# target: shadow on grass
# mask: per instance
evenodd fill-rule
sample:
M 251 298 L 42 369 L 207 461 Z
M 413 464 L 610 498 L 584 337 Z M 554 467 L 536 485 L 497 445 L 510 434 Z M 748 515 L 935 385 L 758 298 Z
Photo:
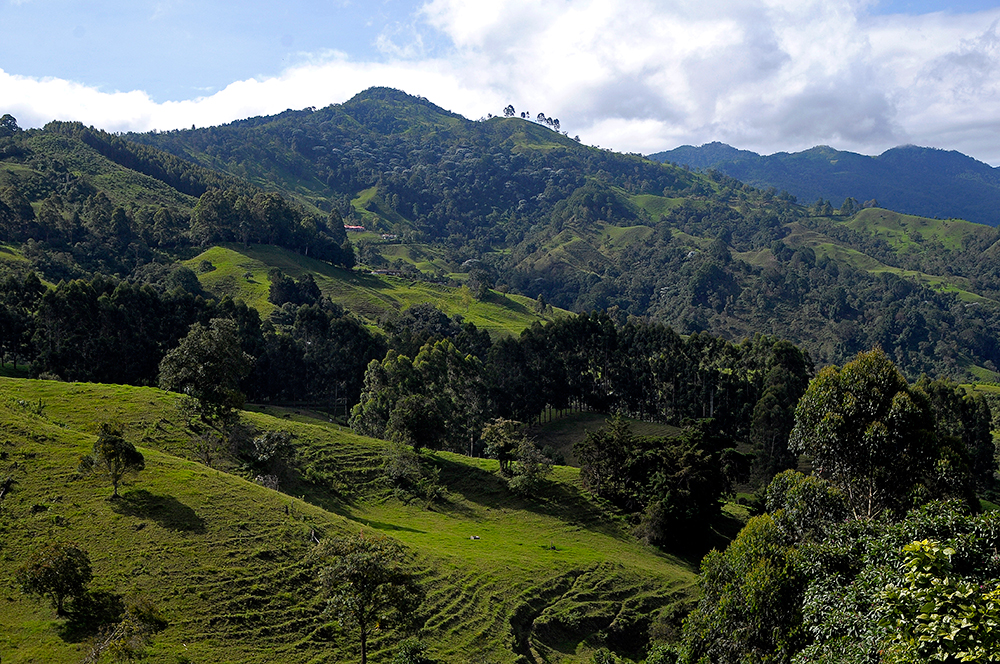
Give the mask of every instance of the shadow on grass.
M 442 482 L 450 491 L 461 494 L 471 502 L 493 508 L 504 507 L 532 512 L 560 519 L 568 525 L 615 537 L 622 535 L 620 527 L 609 520 L 608 516 L 600 507 L 585 499 L 583 495 L 560 482 L 544 481 L 535 497 L 523 497 L 515 493 L 508 487 L 507 480 L 498 474 L 436 456 L 434 462 L 440 470 Z
M 382 531 L 400 531 L 425 534 L 425 531 L 400 525 L 372 520 L 350 514 L 349 518 L 368 527 L 375 528 Z
M 125 493 L 112 502 L 112 509 L 119 514 L 150 519 L 168 530 L 201 533 L 205 531 L 205 522 L 195 511 L 172 496 L 161 496 L 153 494 L 144 489 L 137 489 Z
M 102 590 L 89 590 L 81 596 L 72 601 L 66 612 L 67 621 L 58 627 L 59 636 L 67 643 L 79 643 L 87 640 L 95 635 L 102 627 L 118 622 L 122 617 L 125 607 L 121 596 L 113 592 Z
M 481 301 L 490 303 L 506 309 L 510 311 L 525 315 L 533 313 L 528 310 L 524 305 L 502 294 L 495 291 L 489 291 L 487 295 Z

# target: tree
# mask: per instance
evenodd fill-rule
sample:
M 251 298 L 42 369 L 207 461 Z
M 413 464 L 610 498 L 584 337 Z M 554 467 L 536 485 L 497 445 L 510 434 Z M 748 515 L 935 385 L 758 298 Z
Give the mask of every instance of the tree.
M 588 431 L 585 440 L 576 443 L 573 450 L 580 463 L 581 468 L 580 477 L 584 488 L 596 495 L 621 504 L 627 497 L 631 488 L 628 475 L 630 458 L 634 456 L 637 442 L 628 421 L 618 413 L 609 421 L 607 426 L 594 432 Z
M 936 459 L 934 418 L 929 401 L 922 391 L 912 388 L 880 348 L 859 355 L 841 369 L 833 366 L 825 368 L 812 380 L 796 408 L 795 423 L 788 445 L 793 452 L 809 456 L 820 475 L 829 479 L 845 493 L 854 518 L 873 518 L 885 509 L 904 512 L 913 489 L 924 480 Z
M 503 418 L 496 418 L 484 427 L 481 438 L 485 447 L 484 451 L 487 456 L 498 460 L 500 473 L 505 476 L 511 476 L 511 464 L 516 457 L 519 446 L 523 436 L 520 432 L 521 423 L 516 421 Z
M 686 663 L 743 664 L 755 663 L 787 664 L 792 656 L 808 639 L 802 624 L 802 599 L 807 580 L 801 571 L 802 552 L 791 544 L 770 514 L 751 518 L 733 542 L 722 552 L 713 549 L 702 561 L 699 580 L 702 596 L 697 607 L 684 621 L 683 636 L 687 652 Z
M 4 114 L 0 119 L 0 137 L 9 137 L 21 131 L 20 127 L 19 127 L 15 118 L 10 114 Z
M 415 453 L 424 448 L 437 449 L 442 442 L 447 424 L 435 400 L 418 394 L 412 394 L 400 398 L 392 409 L 385 430 L 386 437 L 392 441 L 411 445 Z
M 508 104 L 503 111 L 504 117 L 514 117 L 515 113 L 515 109 L 514 109 L 513 105 Z
M 92 572 L 88 555 L 85 550 L 74 544 L 47 543 L 34 550 L 30 557 L 15 573 L 15 579 L 24 593 L 49 597 L 59 616 L 65 615 L 64 606 L 66 598 L 75 598 L 81 596 L 92 578 Z
M 517 445 L 516 456 L 516 461 L 513 468 L 513 475 L 508 482 L 508 486 L 512 491 L 524 495 L 532 495 L 540 486 L 544 477 L 552 472 L 552 461 L 543 455 L 533 441 L 523 437 Z
M 413 626 L 416 610 L 424 597 L 416 584 L 414 575 L 403 566 L 406 556 L 405 551 L 399 543 L 382 535 L 362 532 L 355 536 L 324 542 L 319 545 L 318 555 L 331 558 L 330 564 L 321 569 L 320 578 L 328 597 L 326 611 L 335 615 L 341 626 L 357 628 L 360 640 L 361 664 L 367 664 L 367 639 L 374 630 L 392 625 Z
M 113 487 L 113 498 L 118 498 L 118 485 L 127 473 L 136 473 L 144 469 L 144 457 L 134 446 L 124 438 L 121 424 L 104 422 L 99 426 L 98 437 L 93 448 L 93 453 L 82 458 L 80 464 L 81 471 L 88 472 L 98 472 L 109 477 Z
M 206 327 L 198 323 L 192 325 L 188 334 L 175 349 L 168 352 L 160 364 L 159 384 L 162 389 L 180 392 L 196 400 L 198 409 L 203 419 L 210 421 L 225 421 L 234 409 L 241 408 L 245 397 L 239 389 L 239 383 L 250 371 L 254 359 L 242 350 L 235 322 L 229 319 L 216 318 Z

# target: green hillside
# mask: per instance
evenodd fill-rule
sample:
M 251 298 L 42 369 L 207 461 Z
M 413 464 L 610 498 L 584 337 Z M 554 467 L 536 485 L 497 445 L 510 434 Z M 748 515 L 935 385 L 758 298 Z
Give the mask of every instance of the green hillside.
M 420 303 L 431 302 L 448 315 L 461 315 L 464 320 L 492 333 L 515 334 L 536 322 L 548 320 L 568 313 L 558 310 L 549 314 L 539 314 L 535 309 L 535 301 L 527 297 L 493 291 L 481 299 L 464 296 L 460 289 L 430 282 L 340 269 L 277 247 L 262 245 L 243 246 L 228 245 L 209 249 L 184 262 L 197 273 L 204 288 L 215 295 L 240 299 L 256 309 L 265 317 L 276 308 L 268 300 L 270 281 L 267 273 L 274 267 L 295 278 L 311 273 L 324 296 L 372 322 Z
M 32 548 L 46 541 L 78 542 L 88 550 L 96 573 L 92 588 L 153 601 L 170 623 L 150 645 L 148 662 L 313 662 L 350 660 L 355 650 L 354 635 L 321 617 L 314 563 L 308 558 L 312 536 L 333 537 L 361 529 L 382 531 L 406 545 L 427 597 L 420 613 L 426 624 L 420 635 L 440 661 L 588 661 L 590 651 L 610 641 L 627 651 L 645 641 L 650 618 L 691 596 L 694 573 L 690 565 L 640 544 L 578 488 L 578 470 L 560 466 L 540 498 L 529 500 L 513 497 L 495 475 L 495 462 L 442 453 L 426 454 L 423 462 L 438 469 L 446 492 L 428 508 L 421 499 L 401 503 L 379 478 L 386 443 L 356 436 L 334 424 L 270 407 L 244 416 L 258 428 L 292 432 L 297 452 L 296 469 L 282 494 L 196 461 L 196 433 L 178 409 L 177 396 L 147 388 L 1 379 L 0 416 L 4 432 L 2 469 L 15 482 L 0 504 L 0 588 L 5 601 L 0 602 L 0 651 L 4 662 L 78 662 L 86 654 L 90 635 L 86 627 L 56 618 L 46 602 L 20 594 L 11 575 Z M 77 476 L 75 463 L 92 445 L 98 421 L 119 418 L 146 458 L 146 469 L 127 483 L 118 502 L 109 502 L 110 487 L 97 478 Z M 383 631 L 374 640 L 374 661 L 387 661 L 400 635 Z

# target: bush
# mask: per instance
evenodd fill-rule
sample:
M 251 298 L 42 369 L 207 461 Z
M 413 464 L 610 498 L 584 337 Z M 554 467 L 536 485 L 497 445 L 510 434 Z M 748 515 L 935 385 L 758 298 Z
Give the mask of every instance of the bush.
M 432 664 L 433 660 L 425 656 L 427 646 L 419 639 L 415 637 L 409 637 L 400 642 L 393 658 L 390 664 Z

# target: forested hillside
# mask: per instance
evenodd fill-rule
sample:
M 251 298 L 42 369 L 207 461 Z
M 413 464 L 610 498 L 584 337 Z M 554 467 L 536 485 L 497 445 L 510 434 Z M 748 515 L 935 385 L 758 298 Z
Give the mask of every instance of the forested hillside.
M 1000 356 L 989 332 L 997 320 L 998 280 L 994 230 L 970 223 L 936 221 L 863 210 L 861 204 L 801 206 L 774 190 L 756 190 L 717 172 L 703 175 L 581 145 L 549 127 L 512 116 L 472 122 L 394 90 L 370 90 L 343 104 L 198 130 L 129 136 L 206 166 L 247 177 L 323 211 L 336 209 L 343 218 L 377 232 L 358 242 L 360 261 L 435 275 L 474 272 L 475 284 L 500 286 L 569 310 L 611 309 L 664 322 L 683 332 L 706 331 L 735 340 L 756 333 L 774 334 L 802 344 L 819 363 L 844 361 L 858 351 L 880 344 L 911 378 L 925 371 L 961 377 L 992 378 Z
M 875 157 L 819 146 L 797 153 L 777 153 L 765 156 L 719 143 L 709 143 L 699 147 L 685 146 L 650 155 L 650 159 L 704 170 L 713 169 L 759 188 L 773 187 L 793 193 L 801 202 L 810 204 L 818 200 L 828 200 L 836 206 L 849 197 L 864 202 L 876 202 L 883 207 L 902 213 L 942 219 L 958 218 L 993 226 L 1000 225 L 1000 170 L 958 152 L 909 145 L 892 148 Z

